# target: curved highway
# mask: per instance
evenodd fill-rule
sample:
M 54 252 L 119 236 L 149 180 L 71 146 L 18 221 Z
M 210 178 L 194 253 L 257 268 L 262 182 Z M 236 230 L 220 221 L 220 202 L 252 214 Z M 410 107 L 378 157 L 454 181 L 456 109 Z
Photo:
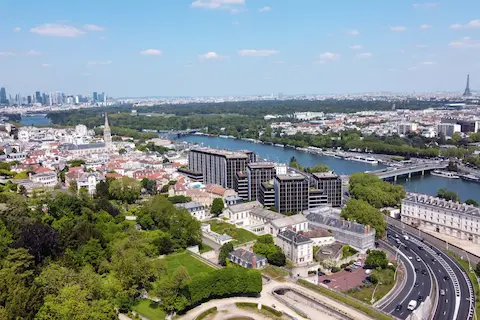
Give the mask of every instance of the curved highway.
M 474 315 L 474 295 L 472 285 L 468 276 L 455 260 L 437 248 L 426 242 L 423 242 L 415 236 L 408 234 L 408 240 L 403 238 L 403 234 L 407 234 L 406 232 L 390 225 L 389 232 L 393 237 L 389 237 L 390 243 L 396 243 L 395 239 L 398 235 L 402 247 L 408 246 L 409 256 L 415 261 L 420 260 L 423 265 L 428 267 L 436 281 L 438 285 L 436 294 L 438 297 L 438 303 L 435 310 L 433 319 L 444 320 L 472 320 Z M 391 313 L 399 318 L 403 318 L 403 316 Z
M 432 286 L 432 282 L 433 276 L 424 260 L 419 257 L 416 253 L 412 251 L 411 246 L 403 237 L 400 233 L 397 233 L 392 230 L 389 230 L 387 240 L 389 245 L 397 248 L 397 256 L 403 263 L 405 267 L 405 274 L 406 280 L 404 287 L 390 300 L 377 307 L 390 314 L 391 314 L 400 319 L 405 319 L 413 312 L 407 309 L 408 303 L 412 300 L 418 301 L 418 305 L 429 296 Z

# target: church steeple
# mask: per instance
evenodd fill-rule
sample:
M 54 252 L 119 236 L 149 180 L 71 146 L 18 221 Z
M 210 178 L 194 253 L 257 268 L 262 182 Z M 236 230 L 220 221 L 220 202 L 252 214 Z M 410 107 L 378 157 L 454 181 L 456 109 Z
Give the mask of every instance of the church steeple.
M 105 117 L 104 132 L 104 140 L 105 146 L 107 149 L 111 149 L 112 148 L 112 144 L 111 131 L 109 125 L 107 113 L 105 113 Z

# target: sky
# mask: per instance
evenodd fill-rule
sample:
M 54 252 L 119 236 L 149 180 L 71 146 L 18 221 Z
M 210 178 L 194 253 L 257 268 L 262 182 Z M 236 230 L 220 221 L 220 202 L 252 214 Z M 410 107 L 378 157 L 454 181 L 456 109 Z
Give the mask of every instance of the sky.
M 403 0 L 104 0 L 45 0 L 0 0 L 0 86 L 6 87 L 8 94 L 61 91 L 70 94 L 87 94 L 93 91 L 106 92 L 111 96 L 132 97 L 157 96 L 221 96 L 263 94 L 333 94 L 387 91 L 402 92 L 463 91 L 468 73 L 473 91 L 480 88 L 480 0 L 449 0 L 426 2 Z

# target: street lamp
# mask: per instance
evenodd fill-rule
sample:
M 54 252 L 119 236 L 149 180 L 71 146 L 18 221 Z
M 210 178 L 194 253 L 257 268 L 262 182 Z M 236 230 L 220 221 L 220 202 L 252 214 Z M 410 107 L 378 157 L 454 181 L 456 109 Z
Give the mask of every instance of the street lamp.
M 374 295 L 376 290 L 379 284 L 380 285 L 383 283 L 378 282 L 374 289 L 373 294 L 372 292 L 372 297 L 370 302 L 371 302 L 372 305 L 375 300 Z

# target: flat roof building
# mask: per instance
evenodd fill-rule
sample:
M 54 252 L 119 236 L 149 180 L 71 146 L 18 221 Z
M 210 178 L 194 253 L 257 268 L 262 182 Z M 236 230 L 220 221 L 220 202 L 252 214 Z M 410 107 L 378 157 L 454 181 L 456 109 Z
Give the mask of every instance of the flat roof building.
M 258 162 L 254 163 L 247 163 L 246 173 L 248 181 L 248 200 L 252 201 L 256 200 L 260 198 L 260 187 L 262 183 L 270 181 L 275 177 L 276 171 L 275 164 L 271 163 L 263 162 Z
M 285 175 L 277 175 L 274 179 L 275 201 L 275 209 L 279 212 L 284 214 L 289 212 L 294 213 L 303 211 L 308 209 L 309 203 L 309 184 L 308 180 L 305 176 L 298 174 L 289 174 Z

